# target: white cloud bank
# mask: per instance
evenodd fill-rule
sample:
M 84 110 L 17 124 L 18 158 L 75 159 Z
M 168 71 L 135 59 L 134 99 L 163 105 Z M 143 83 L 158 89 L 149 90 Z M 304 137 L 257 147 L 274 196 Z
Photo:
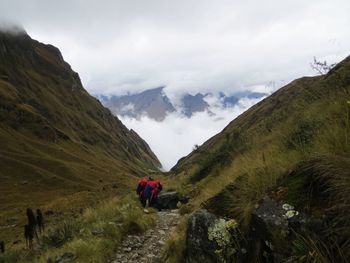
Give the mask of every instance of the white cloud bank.
M 58 1 L 36 0 L 0 0 L 0 20 L 10 21 L 21 24 L 35 39 L 60 47 L 64 57 L 80 75 L 86 88 L 93 94 L 118 94 L 138 91 L 164 85 L 172 92 L 190 91 L 194 92 L 210 90 L 229 91 L 247 86 L 260 84 L 265 85 L 270 81 L 283 80 L 288 81 L 303 75 L 314 74 L 309 65 L 314 56 L 330 62 L 339 61 L 350 54 L 349 14 L 350 0 L 247 0 L 243 1 L 223 0 L 180 0 L 176 1 L 156 0 L 62 0 Z
M 230 122 L 240 114 L 262 99 L 250 99 L 242 98 L 236 106 L 225 109 L 217 107 L 211 107 L 211 111 L 216 115 L 211 115 L 206 112 L 195 113 L 191 118 L 187 118 L 177 113 L 173 113 L 167 116 L 165 120 L 161 122 L 156 121 L 147 117 L 143 117 L 138 120 L 130 118 L 126 118 L 118 116 L 127 127 L 135 130 L 141 137 L 147 141 L 153 151 L 160 160 L 165 170 L 168 170 L 175 165 L 178 160 L 192 151 L 195 144 L 200 145 L 214 135 L 220 132 Z M 211 100 L 212 103 L 215 104 L 215 100 Z

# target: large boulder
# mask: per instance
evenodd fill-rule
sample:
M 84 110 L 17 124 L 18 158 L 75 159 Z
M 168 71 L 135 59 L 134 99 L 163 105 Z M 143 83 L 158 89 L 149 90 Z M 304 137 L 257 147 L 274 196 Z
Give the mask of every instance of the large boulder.
M 216 245 L 214 241 L 209 240 L 208 235 L 208 228 L 214 225 L 217 218 L 214 214 L 212 214 L 205 210 L 199 210 L 192 214 L 189 218 L 188 222 L 187 235 L 187 239 L 186 244 L 187 250 L 186 263 L 195 263 L 199 262 L 204 263 L 213 263 L 217 262 L 217 258 L 215 253 Z
M 286 203 L 281 203 L 267 196 L 262 199 L 259 205 L 253 210 L 250 230 L 250 234 L 247 238 L 249 256 L 251 260 L 259 260 L 263 262 L 285 262 L 291 255 L 290 245 L 293 240 L 295 240 L 295 233 L 301 233 L 305 231 L 316 231 L 322 228 L 322 221 L 297 210 L 292 206 Z
M 177 207 L 177 205 L 180 200 L 179 195 L 178 193 L 174 191 L 175 192 L 163 192 L 159 194 L 158 199 L 158 203 L 162 209 L 176 209 Z
M 219 218 L 206 210 L 198 210 L 189 217 L 187 231 L 186 250 L 186 263 L 203 263 L 226 262 L 238 262 L 236 263 L 251 262 L 245 260 L 245 256 L 247 253 L 244 240 L 239 229 L 239 223 L 234 219 L 229 219 Z

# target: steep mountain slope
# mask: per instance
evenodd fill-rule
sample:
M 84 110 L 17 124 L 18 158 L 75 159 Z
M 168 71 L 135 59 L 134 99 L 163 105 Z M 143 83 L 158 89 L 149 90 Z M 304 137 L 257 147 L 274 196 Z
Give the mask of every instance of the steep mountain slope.
M 292 82 L 257 104 L 231 122 L 223 131 L 207 141 L 195 151 L 180 160 L 175 167 L 174 166 L 172 171 L 183 170 L 199 162 L 212 154 L 219 154 L 223 150 L 217 146 L 230 145 L 228 158 L 230 162 L 234 159 L 234 155 L 247 151 L 250 147 L 243 147 L 243 144 L 248 144 L 255 147 L 263 148 L 272 141 L 277 143 L 277 137 L 270 138 L 274 135 L 282 136 L 282 141 L 285 141 L 283 137 L 300 129 L 305 130 L 309 130 L 313 133 L 312 129 L 319 129 L 319 127 L 309 127 L 308 124 L 302 124 L 301 115 L 307 123 L 312 118 L 303 116 L 314 107 L 318 107 L 321 103 L 328 104 L 330 108 L 334 104 L 342 102 L 343 110 L 346 114 L 346 97 L 340 97 L 343 93 L 347 94 L 349 77 L 347 76 L 350 62 L 349 57 L 340 63 L 325 76 L 313 77 L 305 77 Z M 317 112 L 313 121 L 321 123 L 327 116 L 327 112 Z M 245 149 L 239 150 L 240 146 Z
M 97 191 L 122 193 L 126 191 L 135 179 L 133 176 L 140 176 L 153 171 L 157 171 L 160 163 L 147 144 L 133 131 L 129 131 L 126 127 L 83 88 L 79 77 L 63 59 L 59 50 L 51 45 L 46 45 L 32 39 L 25 33 L 10 33 L 0 32 L 0 189 L 1 224 L 6 217 L 14 214 L 20 209 L 30 205 L 40 206 L 71 194 L 69 205 Z M 64 206 L 69 204 L 63 199 L 55 204 Z M 113 190 L 111 184 L 115 184 Z
M 292 82 L 254 106 L 234 120 L 220 133 L 210 139 L 190 154 L 180 160 L 172 170 L 172 174 L 184 184 L 186 191 L 192 198 L 191 202 L 183 208 L 183 212 L 193 211 L 199 208 L 205 208 L 217 215 L 237 219 L 245 239 L 249 241 L 249 249 L 247 255 L 252 262 L 286 262 L 291 259 L 300 262 L 347 262 L 349 255 L 350 220 L 348 210 L 350 206 L 350 140 L 350 57 L 348 57 L 325 75 L 314 77 L 305 77 Z M 271 216 L 271 222 L 268 218 L 273 206 L 282 208 L 283 203 L 298 210 L 283 216 L 282 220 L 292 217 L 290 223 L 294 228 L 281 230 L 276 222 L 278 218 L 277 212 Z

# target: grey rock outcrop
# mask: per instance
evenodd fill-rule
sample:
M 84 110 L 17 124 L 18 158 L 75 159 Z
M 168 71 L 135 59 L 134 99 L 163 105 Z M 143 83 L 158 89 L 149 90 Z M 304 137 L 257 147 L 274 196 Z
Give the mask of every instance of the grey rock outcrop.
M 263 259 L 268 262 L 284 262 L 289 256 L 290 251 L 287 249 L 292 241 L 296 238 L 294 233 L 301 233 L 305 231 L 317 231 L 317 229 L 321 229 L 323 222 L 319 219 L 314 218 L 302 212 L 298 211 L 292 206 L 286 203 L 284 204 L 280 203 L 269 197 L 265 197 L 261 201 L 253 211 L 249 236 L 247 238 L 247 243 L 249 244 L 248 253 L 251 260 Z
M 199 262 L 204 263 L 213 263 L 217 262 L 217 258 L 215 254 L 216 246 L 214 241 L 209 240 L 208 235 L 208 228 L 214 225 L 217 218 L 214 214 L 212 214 L 205 210 L 199 210 L 192 214 L 189 218 L 188 222 L 187 235 L 187 239 L 186 244 L 187 250 L 186 263 L 195 263 Z
M 163 192 L 159 194 L 158 198 L 158 202 L 161 208 L 164 209 L 175 209 L 177 208 L 177 204 L 179 201 L 179 194 L 176 192 Z

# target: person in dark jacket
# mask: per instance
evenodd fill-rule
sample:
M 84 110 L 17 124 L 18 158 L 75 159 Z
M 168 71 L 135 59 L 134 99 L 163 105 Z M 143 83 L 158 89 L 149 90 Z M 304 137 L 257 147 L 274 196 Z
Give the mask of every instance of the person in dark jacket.
M 148 207 L 148 206 L 157 208 L 160 212 L 161 208 L 158 203 L 158 195 L 162 190 L 163 187 L 159 180 L 154 180 L 152 181 L 148 181 L 144 191 L 144 195 L 143 197 L 146 201 L 146 207 Z
M 146 203 L 146 199 L 144 193 L 146 187 L 148 182 L 153 181 L 153 178 L 151 177 L 149 177 L 147 181 L 146 179 L 141 179 L 138 184 L 136 191 L 136 192 L 139 197 L 139 199 L 142 205 L 145 207 Z

